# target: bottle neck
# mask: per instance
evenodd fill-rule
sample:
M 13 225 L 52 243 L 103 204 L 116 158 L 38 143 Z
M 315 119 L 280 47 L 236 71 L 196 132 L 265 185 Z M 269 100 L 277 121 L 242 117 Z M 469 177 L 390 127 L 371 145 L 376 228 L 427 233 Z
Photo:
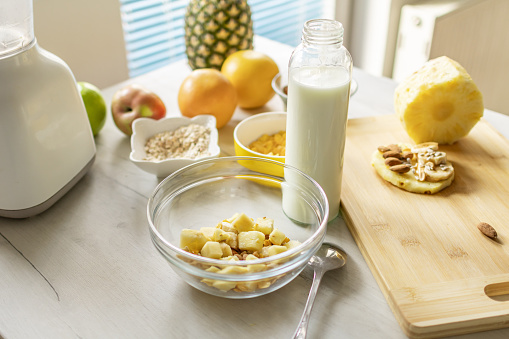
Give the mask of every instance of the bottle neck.
M 302 43 L 306 46 L 314 45 L 318 47 L 326 46 L 341 47 L 343 43 L 343 36 L 344 30 L 342 24 L 338 21 L 326 19 L 316 19 L 305 22 L 302 33 Z

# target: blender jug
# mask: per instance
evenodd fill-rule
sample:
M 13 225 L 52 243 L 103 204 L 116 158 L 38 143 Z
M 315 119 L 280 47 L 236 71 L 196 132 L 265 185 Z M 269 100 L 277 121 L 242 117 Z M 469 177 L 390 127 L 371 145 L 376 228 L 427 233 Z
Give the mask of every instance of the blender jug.
M 67 65 L 59 58 L 38 46 L 33 30 L 33 17 L 32 0 L 1 0 L 0 5 L 0 216 L 15 218 L 29 217 L 45 211 L 63 196 L 90 168 L 95 158 L 95 144 L 85 108 L 73 74 Z

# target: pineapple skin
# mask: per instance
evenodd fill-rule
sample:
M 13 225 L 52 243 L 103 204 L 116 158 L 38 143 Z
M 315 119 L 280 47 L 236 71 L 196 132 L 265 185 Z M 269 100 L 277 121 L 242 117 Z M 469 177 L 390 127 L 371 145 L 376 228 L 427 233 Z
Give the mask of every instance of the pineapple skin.
M 411 139 L 416 143 L 420 143 L 433 141 L 442 144 L 450 144 L 467 135 L 483 115 L 484 109 L 482 94 L 466 70 L 457 62 L 445 56 L 443 56 L 429 61 L 420 69 L 407 78 L 396 88 L 394 100 L 396 113 Z
M 239 50 L 253 49 L 253 25 L 250 8 L 246 0 L 191 0 L 186 10 L 184 27 L 186 52 L 189 64 L 192 69 L 207 68 L 212 68 L 220 70 L 225 59 L 231 54 Z

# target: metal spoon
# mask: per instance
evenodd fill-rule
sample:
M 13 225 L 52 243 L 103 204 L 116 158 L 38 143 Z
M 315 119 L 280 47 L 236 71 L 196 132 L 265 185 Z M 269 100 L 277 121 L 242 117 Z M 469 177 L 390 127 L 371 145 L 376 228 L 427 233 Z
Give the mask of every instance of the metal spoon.
M 345 252 L 334 245 L 329 243 L 323 243 L 317 252 L 313 255 L 308 263 L 314 270 L 313 282 L 311 288 L 301 320 L 293 337 L 295 339 L 301 339 L 306 338 L 308 323 L 309 325 L 310 316 L 313 305 L 321 279 L 326 271 L 340 268 L 346 264 L 347 256 Z

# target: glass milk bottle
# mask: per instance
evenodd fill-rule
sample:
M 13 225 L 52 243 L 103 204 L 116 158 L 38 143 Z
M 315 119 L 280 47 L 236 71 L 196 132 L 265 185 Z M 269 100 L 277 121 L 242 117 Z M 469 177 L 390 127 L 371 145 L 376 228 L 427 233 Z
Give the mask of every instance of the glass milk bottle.
M 299 169 L 317 181 L 327 195 L 329 206 L 329 222 L 339 214 L 343 159 L 352 69 L 352 58 L 343 44 L 343 25 L 337 21 L 324 19 L 309 20 L 304 24 L 301 44 L 294 50 L 289 63 L 289 71 L 286 142 L 286 150 L 285 163 Z M 283 195 L 283 207 L 287 215 L 294 220 L 306 223 L 310 216 L 305 216 L 301 207 L 292 198 L 292 194 Z M 285 177 L 290 183 L 293 178 Z

